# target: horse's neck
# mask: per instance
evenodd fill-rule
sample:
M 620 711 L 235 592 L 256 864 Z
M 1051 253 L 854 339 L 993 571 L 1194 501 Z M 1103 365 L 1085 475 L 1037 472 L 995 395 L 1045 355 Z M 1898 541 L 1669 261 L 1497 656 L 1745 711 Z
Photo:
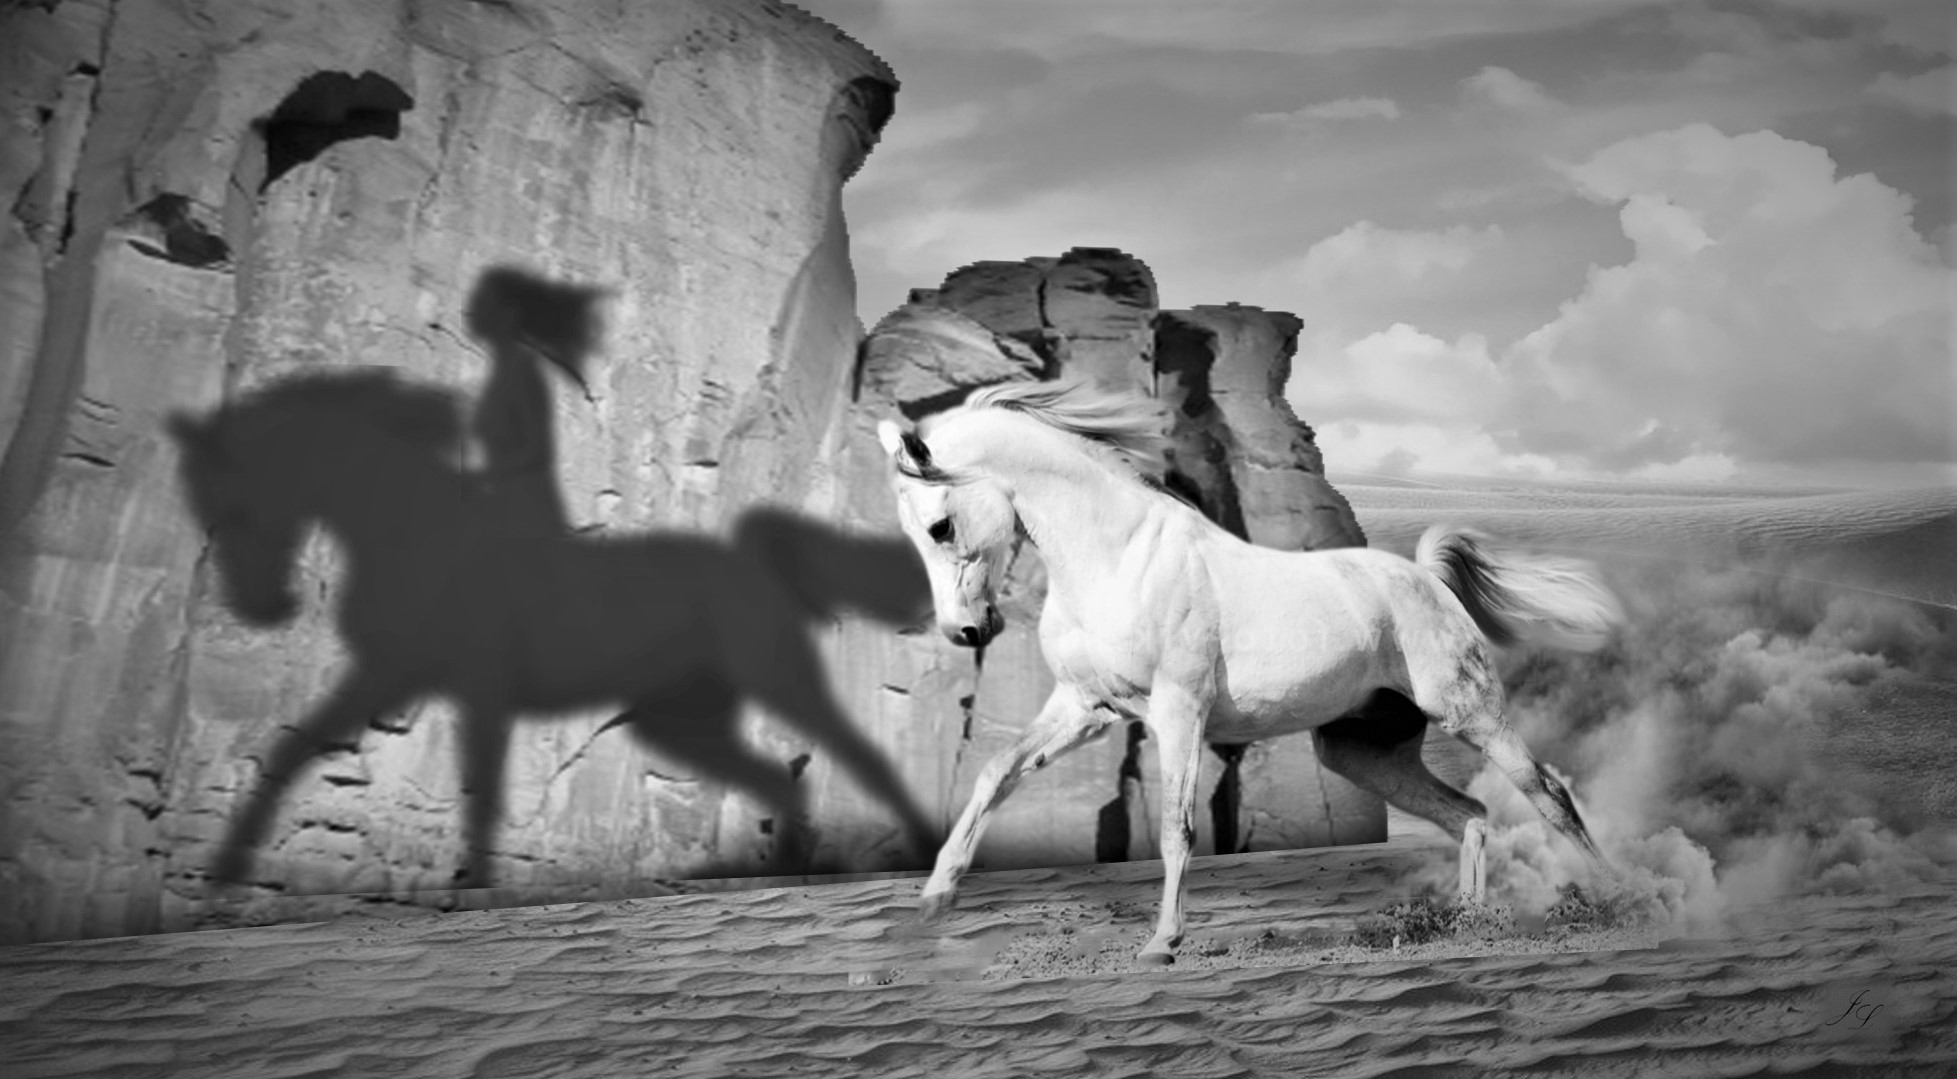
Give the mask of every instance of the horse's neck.
M 330 467 L 312 470 L 319 523 L 345 545 L 354 559 L 387 554 L 405 532 L 429 532 L 436 523 L 452 521 L 467 493 L 461 475 L 450 465 L 418 458 L 400 459 L 400 455 L 365 448 L 339 456 Z
M 1050 593 L 1063 597 L 1084 597 L 1115 582 L 1123 554 L 1147 520 L 1152 496 L 1137 484 L 1111 474 L 1096 464 L 1083 462 L 1073 467 L 1032 469 L 1013 480 L 1013 505 L 1031 541 L 1040 551 L 1047 568 Z

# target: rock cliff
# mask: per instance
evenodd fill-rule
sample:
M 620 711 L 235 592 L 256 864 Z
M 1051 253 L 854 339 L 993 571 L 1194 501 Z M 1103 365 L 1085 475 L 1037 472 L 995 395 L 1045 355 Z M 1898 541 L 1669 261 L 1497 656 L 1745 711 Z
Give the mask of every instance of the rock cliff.
M 921 289 L 871 331 L 864 347 L 860 380 L 866 404 L 914 417 L 950 406 L 979 384 L 1073 374 L 1160 396 L 1174 415 L 1171 484 L 1219 523 L 1251 541 L 1288 550 L 1361 545 L 1366 541 L 1347 502 L 1326 481 L 1313 434 L 1283 399 L 1300 322 L 1290 314 L 1234 305 L 1160 312 L 1152 274 L 1141 260 L 1109 248 L 1076 248 L 1061 256 L 978 263 L 956 270 L 936 289 Z M 1137 727 L 1064 757 L 1024 785 L 997 815 L 979 851 L 982 864 L 991 868 L 1155 856 L 1154 750 Z M 1260 850 L 1384 839 L 1384 811 L 1377 799 L 1318 769 L 1307 738 L 1291 738 L 1238 750 L 1221 747 L 1207 759 L 1201 788 L 1210 810 L 1198 823 L 1199 852 Z M 1053 686 L 1033 636 L 1045 590 L 1036 550 L 1019 550 L 1000 605 L 1010 628 L 992 644 L 970 682 L 959 681 L 960 727 L 941 736 L 962 745 L 943 775 L 950 808 L 960 808 L 985 760 L 1004 748 L 1038 709 Z M 919 722 L 946 726 L 924 696 Z M 895 523 L 888 510 L 872 506 L 866 520 Z M 880 475 L 858 481 L 887 500 Z
M 0 642 L 0 939 L 15 941 L 186 927 L 213 919 L 268 917 L 278 895 L 443 889 L 456 882 L 460 791 L 452 707 L 429 700 L 386 715 L 290 790 L 243 892 L 208 901 L 202 876 L 274 736 L 316 705 L 350 657 L 333 619 L 348 552 L 317 534 L 305 544 L 293 588 L 302 613 L 276 632 L 248 626 L 222 602 L 204 530 L 186 509 L 165 414 L 201 415 L 299 375 L 382 365 L 471 401 L 490 375 L 489 347 L 470 334 L 463 307 L 480 275 L 499 264 L 605 297 L 602 337 L 576 382 L 554 375 L 555 475 L 570 525 L 592 537 L 662 529 L 723 536 L 758 502 L 818 503 L 834 485 L 832 443 L 842 435 L 857 326 L 840 189 L 890 116 L 895 79 L 878 59 L 825 24 L 774 0 L 682 0 L 618 7 L 559 0 L 357 0 L 344 4 L 72 0 L 0 10 L 0 185 L 14 211 L 0 222 Z M 610 714 L 595 712 L 518 727 L 496 864 L 499 883 L 565 891 L 698 873 L 767 871 L 779 865 L 770 811 L 602 729 Z M 809 814 L 829 822 L 810 864 L 845 850 L 868 869 L 905 859 L 888 808 L 852 790 L 838 807 L 817 794 Z M 762 756 L 791 764 L 810 751 L 748 711 L 742 735 Z M 850 787 L 821 755 L 795 772 L 803 785 Z M 907 732 L 876 729 L 874 709 L 861 724 L 873 743 L 900 743 Z M 833 629 L 816 641 L 850 673 Z
M 567 0 L 358 0 L 336 5 L 205 0 L 71 0 L 0 7 L 0 312 L 0 943 L 327 915 L 380 902 L 442 907 L 648 893 L 677 878 L 883 870 L 928 865 L 902 821 L 945 827 L 981 764 L 1041 703 L 1046 675 L 1028 632 L 1009 634 L 977 659 L 909 626 L 924 595 L 894 521 L 875 420 L 945 407 L 976 384 L 1076 370 L 1175 400 L 1187 489 L 1253 538 L 1286 546 L 1359 540 L 1280 397 L 1293 322 L 1241 308 L 1161 313 L 1146 266 L 1096 249 L 954 273 L 929 304 L 900 311 L 861 352 L 840 191 L 892 113 L 895 79 L 879 60 L 826 25 L 777 0 L 676 0 L 618 7 Z M 1148 745 L 1112 739 L 1044 775 L 1002 813 L 980 858 L 991 868 L 1150 854 Z M 1212 760 L 1225 848 L 1372 838 L 1378 807 L 1353 803 L 1304 764 L 1249 760 L 1237 780 Z M 393 683 L 406 661 L 551 621 L 546 650 L 462 663 L 472 682 Z M 710 651 L 718 660 L 621 709 L 601 706 L 625 644 L 631 673 Z M 570 603 L 537 568 L 587 558 L 631 563 Z M 1007 611 L 1022 628 L 1038 614 L 1039 567 L 1029 551 L 1016 571 Z M 323 500 L 302 528 L 279 516 L 315 485 Z M 450 586 L 442 623 L 413 597 Z M 770 656 L 815 656 L 785 682 Z M 665 571 L 655 592 L 631 592 L 649 562 Z M 501 823 L 484 837 L 464 827 L 487 811 Z M 212 892 L 218 867 L 244 879 Z

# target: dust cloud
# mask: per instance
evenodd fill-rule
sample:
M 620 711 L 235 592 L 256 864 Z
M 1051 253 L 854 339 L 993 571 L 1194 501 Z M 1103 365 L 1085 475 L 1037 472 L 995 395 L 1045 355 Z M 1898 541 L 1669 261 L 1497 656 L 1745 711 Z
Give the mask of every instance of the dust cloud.
M 1876 889 L 1957 860 L 1957 842 L 1911 791 L 1952 765 L 1946 743 L 1957 727 L 1957 611 L 1803 580 L 1798 565 L 1755 563 L 1717 568 L 1625 560 L 1601 566 L 1625 603 L 1629 623 L 1605 649 L 1588 655 L 1533 651 L 1504 657 L 1511 721 L 1540 758 L 1570 782 L 1588 823 L 1623 878 L 1596 883 L 1576 850 L 1551 831 L 1506 777 L 1488 767 L 1468 787 L 1490 807 L 1489 864 L 1490 897 L 1523 913 L 1545 911 L 1572 881 L 1628 904 L 1659 921 L 1704 930 L 1748 906 L 1791 895 Z M 1909 764 L 1877 771 L 1856 762 L 1855 740 L 1878 737 L 1925 750 L 1900 754 Z M 1900 714 L 1884 704 L 1897 698 L 1943 702 Z

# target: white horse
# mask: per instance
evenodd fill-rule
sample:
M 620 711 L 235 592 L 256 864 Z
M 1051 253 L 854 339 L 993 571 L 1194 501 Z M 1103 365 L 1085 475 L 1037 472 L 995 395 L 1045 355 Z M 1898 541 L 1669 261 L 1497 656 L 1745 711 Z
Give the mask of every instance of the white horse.
M 1503 716 L 1504 696 L 1488 647 L 1526 640 L 1582 649 L 1597 648 L 1622 616 L 1617 601 L 1580 562 L 1491 551 L 1472 533 L 1436 528 L 1422 536 L 1415 560 L 1368 548 L 1289 552 L 1254 546 L 1220 528 L 1151 481 L 1163 466 L 1160 412 L 1154 402 L 1074 384 L 1031 382 L 989 386 L 909 433 L 887 420 L 878 431 L 892 460 L 900 520 L 928 570 L 940 630 L 956 644 L 981 647 L 1004 627 L 992 597 L 1017 527 L 1041 551 L 1050 581 L 1038 637 L 1058 684 L 1037 718 L 1011 748 L 986 765 L 921 894 L 925 918 L 948 910 L 990 814 L 1023 776 L 1123 721 L 1141 720 L 1159 745 L 1164 892 L 1154 933 L 1138 958 L 1168 964 L 1184 934 L 1182 906 L 1200 755 L 1205 741 L 1238 744 L 1309 729 L 1323 765 L 1407 811 L 1433 821 L 1461 842 L 1460 887 L 1465 898 L 1484 895 L 1484 806 L 1428 772 L 1419 751 L 1428 721 L 1483 752 L 1511 778 L 1552 825 L 1608 872 L 1565 787 L 1537 763 Z

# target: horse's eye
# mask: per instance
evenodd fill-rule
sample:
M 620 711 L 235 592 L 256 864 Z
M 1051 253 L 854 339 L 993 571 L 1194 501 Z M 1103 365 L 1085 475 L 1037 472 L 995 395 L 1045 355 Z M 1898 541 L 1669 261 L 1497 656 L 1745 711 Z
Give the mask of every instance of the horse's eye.
M 933 541 L 941 544 L 948 543 L 954 534 L 954 526 L 949 518 L 943 518 L 931 525 L 928 530 L 928 534 Z

